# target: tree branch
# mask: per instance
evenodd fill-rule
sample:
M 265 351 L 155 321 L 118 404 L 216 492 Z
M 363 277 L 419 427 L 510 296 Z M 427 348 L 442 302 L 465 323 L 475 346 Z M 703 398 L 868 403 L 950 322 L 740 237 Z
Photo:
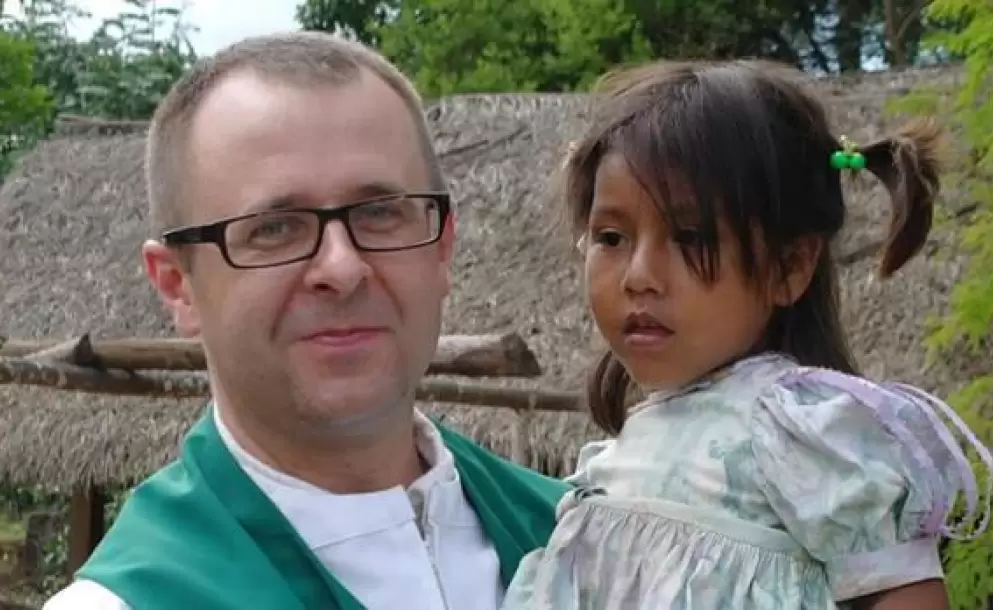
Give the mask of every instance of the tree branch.
M 930 0 L 921 0 L 918 4 L 907 13 L 904 17 L 896 32 L 896 40 L 903 44 L 904 37 L 910 25 L 912 24 L 914 19 L 918 17 L 927 5 L 929 4 Z

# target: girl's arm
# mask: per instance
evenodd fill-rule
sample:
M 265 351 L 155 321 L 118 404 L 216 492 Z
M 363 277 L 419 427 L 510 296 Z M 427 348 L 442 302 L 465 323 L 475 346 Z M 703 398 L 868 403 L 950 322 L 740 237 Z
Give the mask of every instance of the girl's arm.
M 949 610 L 947 594 L 943 581 L 937 579 L 933 579 L 907 585 L 855 600 L 854 607 L 857 610 Z
M 776 381 L 759 396 L 751 417 L 752 448 L 759 486 L 787 531 L 816 559 L 824 564 L 834 598 L 862 610 L 949 610 L 940 552 L 941 537 L 970 541 L 986 529 L 990 512 L 988 499 L 953 431 L 943 427 L 941 414 L 950 412 L 948 406 L 914 388 L 893 384 L 879 384 L 827 369 L 801 369 Z M 988 472 L 993 472 L 993 456 L 956 418 L 952 418 L 981 458 Z M 968 514 L 949 523 L 948 511 L 962 491 L 970 503 Z

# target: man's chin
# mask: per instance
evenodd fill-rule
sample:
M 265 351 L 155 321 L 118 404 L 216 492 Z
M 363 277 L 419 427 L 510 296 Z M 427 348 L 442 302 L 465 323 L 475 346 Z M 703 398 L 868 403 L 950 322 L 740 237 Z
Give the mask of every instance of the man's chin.
M 336 383 L 325 381 L 305 394 L 299 396 L 296 402 L 302 420 L 318 429 L 350 435 L 362 435 L 373 434 L 380 430 L 410 417 L 411 409 L 410 399 L 391 384 L 384 384 L 381 378 L 364 383 L 354 377 Z

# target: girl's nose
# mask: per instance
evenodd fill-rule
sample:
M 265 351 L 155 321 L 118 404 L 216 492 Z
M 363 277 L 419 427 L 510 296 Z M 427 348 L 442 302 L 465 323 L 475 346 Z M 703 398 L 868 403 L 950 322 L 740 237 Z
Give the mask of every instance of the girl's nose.
M 659 244 L 652 240 L 642 239 L 635 243 L 635 247 L 631 251 L 623 282 L 624 290 L 632 294 L 649 293 L 663 294 L 665 290 L 665 272 L 670 254 L 668 248 L 663 244 Z

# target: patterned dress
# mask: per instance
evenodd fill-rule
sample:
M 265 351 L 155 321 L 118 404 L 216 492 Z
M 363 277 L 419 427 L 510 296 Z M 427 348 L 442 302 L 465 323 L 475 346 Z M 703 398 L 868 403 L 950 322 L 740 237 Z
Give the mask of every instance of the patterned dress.
M 960 537 L 945 523 L 949 502 L 960 489 L 973 505 L 977 500 L 975 480 L 960 448 L 929 406 L 948 408 L 915 389 L 895 384 L 878 385 L 830 371 L 802 368 L 783 356 L 768 353 L 742 361 L 703 382 L 674 394 L 653 393 L 629 418 L 620 437 L 584 446 L 571 482 L 578 486 L 560 504 L 558 526 L 547 546 L 525 557 L 505 599 L 504 610 L 824 610 L 846 607 L 845 601 L 908 583 L 942 576 L 937 536 Z M 990 455 L 952 415 L 988 465 Z

